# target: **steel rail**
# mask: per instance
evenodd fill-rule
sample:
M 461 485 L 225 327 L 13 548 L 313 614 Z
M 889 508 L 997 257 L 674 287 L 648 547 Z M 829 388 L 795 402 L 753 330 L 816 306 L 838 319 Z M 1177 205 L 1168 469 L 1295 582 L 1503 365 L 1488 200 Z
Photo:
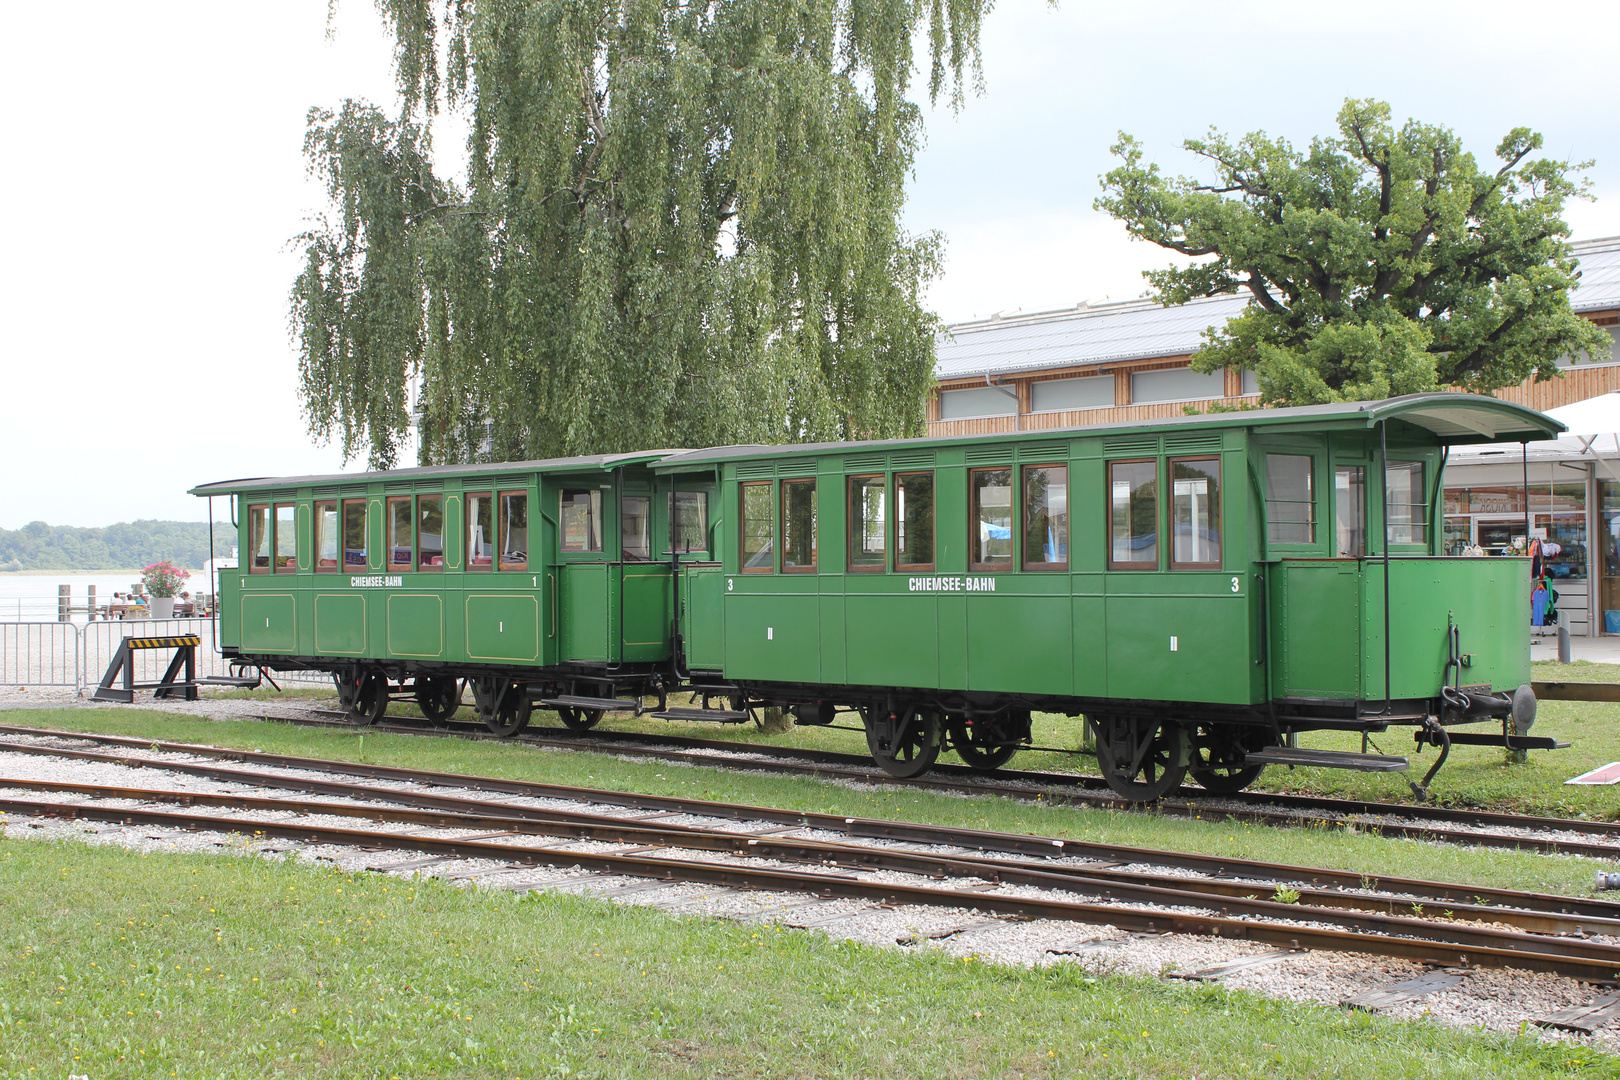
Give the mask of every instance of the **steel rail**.
M 1398 878 L 1074 840 L 927 825 L 607 790 L 308 758 L 43 729 L 0 727 L 0 731 L 41 735 L 322 773 L 614 806 L 732 820 L 755 820 L 866 837 L 1042 857 L 1075 857 L 1105 862 L 1178 868 L 1210 876 L 1294 883 L 1312 887 L 1385 892 L 1428 903 L 1447 905 L 1506 906 L 1557 914 L 1603 919 L 1620 918 L 1620 902 Z M 391 802 L 450 811 L 498 808 L 504 813 L 540 821 L 566 813 L 415 792 L 406 792 L 190 763 L 0 741 L 0 750 L 128 765 L 274 788 Z
M 1043 898 L 868 881 L 823 873 L 661 858 L 638 854 L 583 853 L 475 840 L 448 839 L 291 823 L 260 822 L 193 814 L 0 798 L 0 810 L 33 815 L 239 834 L 246 825 L 257 835 L 354 848 L 410 850 L 455 857 L 558 867 L 576 866 L 622 876 L 876 900 L 883 903 L 975 909 L 996 914 L 1110 925 L 1123 929 L 1233 938 L 1308 948 L 1395 956 L 1459 966 L 1507 967 L 1552 972 L 1592 982 L 1620 977 L 1620 948 L 1503 931 L 1447 929 L 1461 940 L 1451 942 L 1367 932 L 1359 928 L 1385 918 L 1390 928 L 1426 930 L 1447 925 L 1382 917 L 1353 918 L 1356 930 L 1262 922 L 1225 916 L 1162 911 Z M 1289 918 L 1317 919 L 1319 913 L 1278 904 Z
M 1109 899 L 1159 904 L 1195 904 L 1233 913 L 1296 920 L 1303 912 L 1329 909 L 1368 913 L 1374 919 L 1357 921 L 1353 915 L 1334 918 L 1344 928 L 1423 927 L 1434 922 L 1421 916 L 1422 906 L 1390 896 L 1359 895 L 1309 888 L 1297 890 L 1299 901 L 1284 903 L 1255 896 L 1256 885 L 1180 876 L 1112 872 L 1103 863 L 1076 867 L 973 856 L 937 855 L 858 845 L 678 826 L 642 824 L 604 816 L 562 813 L 542 820 L 507 815 L 440 812 L 347 803 L 298 803 L 243 795 L 110 786 L 47 780 L 0 779 L 0 787 L 108 799 L 348 817 L 449 829 L 567 837 L 571 839 L 693 849 L 862 870 L 883 869 L 935 878 L 954 877 L 1083 893 Z M 1601 934 L 1620 937 L 1620 920 L 1572 917 L 1519 908 L 1444 904 L 1445 927 L 1459 927 L 1458 917 L 1510 925 L 1533 935 Z M 1420 909 L 1410 914 L 1397 914 L 1396 907 Z M 1453 944 L 1491 944 L 1466 938 Z M 1552 950 L 1562 953 L 1567 942 Z

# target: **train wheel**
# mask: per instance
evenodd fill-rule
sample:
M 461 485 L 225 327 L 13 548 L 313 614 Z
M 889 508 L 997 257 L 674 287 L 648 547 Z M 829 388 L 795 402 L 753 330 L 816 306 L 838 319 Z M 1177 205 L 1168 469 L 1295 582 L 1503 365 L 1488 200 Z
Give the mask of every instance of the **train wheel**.
M 355 683 L 351 702 L 347 707 L 347 717 L 350 723 L 359 726 L 375 725 L 385 715 L 388 702 L 388 679 L 381 671 L 366 671 L 361 673 Z
M 570 729 L 582 731 L 591 729 L 597 725 L 604 715 L 603 711 L 598 709 L 582 709 L 570 707 L 566 707 L 557 709 L 557 715 L 564 725 Z
M 461 701 L 461 684 L 454 677 L 432 677 L 415 679 L 415 696 L 418 706 L 426 718 L 437 727 L 446 726 L 458 709 Z
M 524 687 L 518 683 L 492 678 L 482 678 L 474 681 L 474 699 L 479 718 L 493 734 L 505 738 L 514 736 L 527 726 L 532 712 L 532 704 Z
M 1012 737 L 1005 727 L 994 719 L 985 717 L 971 718 L 961 714 L 953 714 L 948 717 L 947 728 L 951 746 L 969 768 L 979 771 L 989 771 L 1001 767 L 1014 756 L 1019 748 L 1018 740 Z
M 863 710 L 869 749 L 875 761 L 886 773 L 897 778 L 911 778 L 922 774 L 932 767 L 941 749 L 941 720 L 938 712 L 905 707 L 892 722 L 893 735 L 888 744 L 880 737 L 878 720 L 887 718 L 878 716 L 878 710 Z
M 1263 771 L 1264 765 L 1246 766 L 1244 762 L 1248 742 L 1253 741 L 1253 737 L 1234 733 L 1229 729 L 1200 725 L 1192 737 L 1189 771 L 1193 780 L 1207 791 L 1216 794 L 1234 794 L 1249 786 Z
M 1094 717 L 1093 722 L 1097 730 L 1097 754 L 1104 781 L 1116 794 L 1133 801 L 1154 801 L 1175 790 L 1186 776 L 1189 762 L 1190 741 L 1186 729 L 1172 721 L 1115 717 Z

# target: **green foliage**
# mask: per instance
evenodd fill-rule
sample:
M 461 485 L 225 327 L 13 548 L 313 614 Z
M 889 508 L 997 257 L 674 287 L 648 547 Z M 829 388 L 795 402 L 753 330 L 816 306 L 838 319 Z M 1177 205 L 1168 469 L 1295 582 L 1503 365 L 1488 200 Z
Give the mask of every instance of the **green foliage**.
M 54 527 L 37 520 L 18 530 L 0 530 L 0 563 L 17 562 L 20 570 L 106 570 L 142 567 L 166 558 L 183 567 L 198 568 L 209 558 L 208 523 L 140 520 L 101 528 Z M 214 523 L 214 555 L 229 556 L 237 543 L 235 529 L 228 521 Z
M 1483 170 L 1449 129 L 1409 121 L 1397 131 L 1383 102 L 1347 100 L 1338 116 L 1339 137 L 1313 139 L 1307 154 L 1257 131 L 1234 142 L 1218 132 L 1183 145 L 1215 166 L 1215 183 L 1162 176 L 1157 165 L 1144 165 L 1141 144 L 1123 132 L 1114 150 L 1123 163 L 1107 175 L 1096 206 L 1124 222 L 1133 235 L 1195 259 L 1191 265 L 1146 273 L 1164 305 L 1180 304 L 1197 297 L 1248 292 L 1250 305 L 1223 327 L 1211 328 L 1191 364 L 1205 372 L 1231 367 L 1256 371 L 1265 403 L 1296 405 L 1372 399 L 1451 386 L 1478 392 L 1559 376 L 1558 357 L 1609 352 L 1610 336 L 1572 312 L 1568 296 L 1578 277 L 1562 215 L 1566 199 L 1585 196 L 1587 181 L 1577 174 L 1591 164 L 1531 157 L 1543 139 L 1525 127 L 1512 130 L 1495 150 L 1502 164 L 1494 172 Z
M 977 78 L 978 31 L 986 0 L 923 5 L 885 0 L 717 0 L 716 4 L 457 0 L 437 15 L 424 0 L 378 0 L 392 32 L 404 115 L 394 120 L 361 101 L 310 113 L 306 147 L 312 170 L 325 180 L 336 216 L 301 236 L 306 263 L 291 292 L 292 321 L 301 351 L 302 396 L 311 431 L 387 467 L 409 430 L 414 399 L 424 464 L 690 445 L 919 435 L 933 366 L 936 320 L 921 308 L 920 289 L 937 272 L 940 238 L 900 230 L 905 182 L 921 136 L 921 111 L 908 97 L 914 33 L 927 31 L 931 97 Z M 430 121 L 443 108 L 463 110 L 471 120 L 465 187 L 434 173 Z

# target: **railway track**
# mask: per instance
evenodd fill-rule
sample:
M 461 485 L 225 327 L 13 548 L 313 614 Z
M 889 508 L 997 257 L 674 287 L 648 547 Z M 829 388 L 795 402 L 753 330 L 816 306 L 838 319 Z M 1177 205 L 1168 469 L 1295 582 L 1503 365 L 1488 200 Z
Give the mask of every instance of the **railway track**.
M 887 776 L 863 756 L 838 752 L 630 732 L 581 733 L 562 728 L 528 728 L 515 739 L 533 745 L 611 753 L 725 768 L 793 773 L 830 779 L 976 795 L 1061 801 L 1116 811 L 1142 811 L 1208 821 L 1230 821 L 1288 827 L 1332 827 L 1377 833 L 1383 836 L 1620 861 L 1620 823 L 1537 817 L 1413 804 L 1396 804 L 1254 792 L 1214 796 L 1187 787 L 1147 808 L 1118 799 L 1099 778 L 1040 771 L 997 770 L 992 777 L 961 766 L 937 765 L 928 776 L 907 780 Z M 378 724 L 367 730 L 511 742 L 483 732 L 480 725 L 462 723 L 440 728 L 424 722 Z M 263 719 L 304 726 L 353 729 L 340 711 L 316 710 L 305 718 L 267 717 Z
M 228 792 L 192 792 L 44 780 L 6 779 L 0 785 L 38 797 L 0 799 L 0 810 L 13 814 L 182 830 L 250 834 L 287 841 L 495 862 L 505 867 L 574 867 L 649 884 L 682 882 L 903 905 L 974 910 L 1003 918 L 1105 924 L 1130 932 L 1191 934 L 1284 946 L 1400 957 L 1451 966 L 1512 967 L 1601 982 L 1620 976 L 1620 903 L 1405 880 L 1071 841 L 762 808 L 169 744 L 143 743 L 142 756 L 8 742 L 5 750 L 152 769 L 286 792 L 297 801 Z M 172 760 L 174 754 L 230 759 L 254 769 Z M 490 794 L 563 801 L 569 806 L 526 807 Z M 336 826 L 307 819 L 321 816 L 347 818 L 361 827 Z M 695 824 L 651 820 L 673 814 L 692 815 Z M 410 784 L 428 791 L 378 787 L 378 782 Z M 290 775 L 288 770 L 321 772 L 321 780 Z M 265 820 L 265 813 L 294 814 L 294 820 Z

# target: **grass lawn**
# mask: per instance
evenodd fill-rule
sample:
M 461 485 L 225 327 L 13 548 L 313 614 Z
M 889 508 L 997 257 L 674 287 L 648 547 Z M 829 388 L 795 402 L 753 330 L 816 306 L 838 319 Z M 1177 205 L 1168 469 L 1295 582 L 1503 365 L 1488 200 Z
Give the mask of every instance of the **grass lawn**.
M 836 943 L 819 934 L 691 920 L 595 901 L 472 890 L 230 856 L 150 855 L 72 844 L 0 839 L 0 1073 L 9 1078 L 464 1077 L 1281 1077 L 1620 1077 L 1620 1063 L 1591 1049 L 1390 1021 L 1360 1013 L 1287 1004 L 1221 989 L 1090 974 L 1071 965 L 1035 971 Z

